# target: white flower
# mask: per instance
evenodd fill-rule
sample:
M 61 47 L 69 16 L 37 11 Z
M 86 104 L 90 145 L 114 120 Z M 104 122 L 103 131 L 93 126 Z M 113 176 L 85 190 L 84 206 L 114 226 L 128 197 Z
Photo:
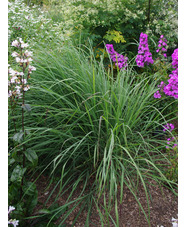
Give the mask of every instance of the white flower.
M 18 47 L 19 46 L 19 42 L 16 40 L 15 39 L 12 43 L 12 46 Z
M 21 59 L 18 57 L 15 58 L 16 62 L 20 62 Z
M 13 224 L 14 227 L 16 227 L 17 226 L 19 221 L 14 219 L 15 220 L 10 219 L 8 222 L 8 224 Z
M 29 67 L 28 67 L 30 72 L 33 71 L 35 71 L 37 69 L 33 66 L 29 65 Z
M 8 214 L 14 210 L 15 210 L 15 207 L 11 206 L 9 206 L 8 213 Z M 10 90 L 10 92 L 11 92 L 11 91 Z
M 21 43 L 21 48 L 27 47 L 30 46 L 26 43 Z
M 27 85 L 28 86 L 23 88 L 24 91 L 27 91 L 31 88 Z
M 172 227 L 178 227 L 178 223 L 172 223 Z
M 16 92 L 18 95 L 22 92 L 20 92 L 21 88 L 20 86 L 15 86 L 16 90 Z
M 26 79 L 22 79 L 22 83 L 26 84 L 27 82 L 27 80 Z
M 172 227 L 178 227 L 178 219 L 176 219 L 172 217 Z
M 27 63 L 29 61 L 26 59 L 20 59 L 20 62 L 23 63 Z
M 19 38 L 19 42 L 21 43 L 25 43 L 22 41 L 22 38 Z
M 19 86 L 15 86 L 17 95 L 20 97 L 22 95 L 20 89 L 22 88 Z
M 17 74 L 18 73 L 11 68 L 9 68 L 8 71 L 9 74 L 13 76 Z
M 16 57 L 20 55 L 16 52 L 14 52 L 10 55 L 12 55 L 12 57 Z
M 17 76 L 13 76 L 11 79 L 11 83 L 15 83 L 15 80 L 18 79 Z
M 26 49 L 25 54 L 27 57 L 32 56 L 33 52 L 27 50 Z
M 29 16 L 25 16 L 26 19 L 29 19 Z
M 26 59 L 29 61 L 27 62 L 30 62 L 34 60 L 31 58 Z
M 8 93 L 8 97 L 11 97 L 12 96 L 12 92 L 11 89 Z M 11 211 L 10 210 L 10 212 L 11 212 Z
M 22 72 L 17 72 L 17 75 L 24 76 L 24 73 Z

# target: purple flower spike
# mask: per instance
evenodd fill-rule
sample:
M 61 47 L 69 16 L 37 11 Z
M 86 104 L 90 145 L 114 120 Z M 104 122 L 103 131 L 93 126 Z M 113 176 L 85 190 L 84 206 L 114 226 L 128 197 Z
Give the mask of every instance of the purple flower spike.
M 110 55 L 111 60 L 116 63 L 114 64 L 120 68 L 120 69 L 124 68 L 125 71 L 127 66 L 128 66 L 127 62 L 128 58 L 127 57 L 122 55 L 118 53 L 114 50 L 113 44 L 106 44 L 106 46 L 107 50 Z
M 164 90 L 163 90 L 166 95 L 173 97 L 176 99 L 178 99 L 178 49 L 175 49 L 172 55 L 172 66 L 175 70 L 172 71 L 172 74 L 169 75 L 170 79 L 169 78 L 168 83 L 164 88 Z
M 156 52 L 161 54 L 165 57 L 166 57 L 168 56 L 164 53 L 168 51 L 167 50 L 165 47 L 167 46 L 167 42 L 166 44 L 167 40 L 163 37 L 165 36 L 161 35 L 160 38 L 158 46 L 158 50 L 157 48 Z
M 148 35 L 143 33 L 141 33 L 140 36 L 140 40 L 138 50 L 138 54 L 136 58 L 136 62 L 139 67 L 144 67 L 145 62 L 148 66 L 149 63 L 153 64 L 154 62 L 153 58 L 152 60 L 152 55 L 149 50 L 148 43 Z
M 160 87 L 161 92 L 163 92 L 168 96 L 172 97 L 176 99 L 178 99 L 178 49 L 175 49 L 172 55 L 172 66 L 174 69 L 170 75 L 168 76 L 170 77 L 167 82 L 169 83 L 167 84 L 166 84 L 162 81 L 160 85 L 157 86 Z M 159 94 L 159 92 L 154 94 L 154 98 L 158 98 Z M 162 48 L 161 52 L 162 51 L 167 49 L 163 48 Z M 164 52 L 164 57 L 168 57 L 167 56 Z M 157 52 L 161 51 L 159 49 L 155 51 Z

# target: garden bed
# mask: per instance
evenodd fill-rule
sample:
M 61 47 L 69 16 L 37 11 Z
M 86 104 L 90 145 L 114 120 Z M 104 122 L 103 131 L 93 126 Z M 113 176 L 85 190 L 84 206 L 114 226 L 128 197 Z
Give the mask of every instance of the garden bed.
M 8 168 L 8 192 L 8 224 L 21 227 L 28 226 L 41 227 L 106 226 L 122 227 L 132 226 L 168 227 L 173 225 L 172 217 L 177 219 L 178 155 L 178 72 L 177 5 L 174 1 L 148 1 L 148 8 L 145 1 L 124 1 L 112 0 L 106 1 L 88 0 L 84 1 L 34 0 L 13 0 L 8 3 L 9 20 L 8 47 Z
M 159 188 L 157 184 L 152 180 L 149 184 L 149 191 L 151 195 L 152 199 L 150 203 L 150 208 L 151 226 L 154 227 L 161 226 L 168 227 L 172 227 L 172 217 L 177 219 L 178 209 L 178 204 L 177 197 L 167 188 L 163 187 Z M 120 222 L 119 227 L 128 227 L 126 226 L 135 227 L 147 227 L 149 226 L 142 211 L 140 211 L 139 207 L 135 199 L 132 194 L 128 188 L 124 186 L 123 202 L 119 207 L 119 218 Z M 36 183 L 38 191 L 38 203 L 40 204 L 35 207 L 34 213 L 37 214 L 38 210 L 43 209 L 42 203 L 43 205 L 56 184 L 52 184 L 49 189 L 47 189 L 48 183 L 47 176 L 42 175 L 40 179 Z M 64 223 L 64 226 L 68 227 L 73 226 L 85 226 L 87 215 L 87 209 L 85 208 L 78 218 L 75 224 L 72 224 L 79 210 L 77 206 Z M 92 227 L 97 226 L 97 227 L 101 226 L 99 215 L 99 213 L 94 205 L 91 218 L 89 226 Z M 148 213 L 147 205 L 144 188 L 140 185 L 139 187 L 137 195 L 146 213 Z M 59 206 L 65 204 L 71 190 L 68 190 L 63 196 L 59 198 L 57 202 Z M 46 205 L 46 208 L 52 204 L 56 197 L 58 193 L 58 187 L 54 192 Z M 82 189 L 83 185 L 79 185 L 76 191 L 73 195 L 72 200 L 77 199 Z M 64 219 L 61 216 L 55 223 L 57 226 Z M 110 213 L 112 217 L 115 217 L 115 211 L 114 206 Z M 115 226 L 110 220 L 110 227 Z M 100 204 L 103 204 L 103 199 L 104 198 L 100 199 Z M 104 211 L 102 208 L 102 212 L 104 215 Z M 109 226 L 107 223 L 105 226 Z M 74 206 L 72 205 L 70 208 Z M 119 198 L 118 203 L 119 205 Z

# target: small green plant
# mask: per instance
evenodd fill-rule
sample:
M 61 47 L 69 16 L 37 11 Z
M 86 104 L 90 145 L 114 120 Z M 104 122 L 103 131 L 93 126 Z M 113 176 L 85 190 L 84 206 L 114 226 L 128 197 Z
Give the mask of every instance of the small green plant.
M 168 179 L 176 183 L 178 183 L 178 152 L 177 137 L 171 137 L 173 138 L 168 138 L 167 140 L 167 144 L 166 149 L 168 158 L 170 162 L 168 166 L 168 169 L 166 171 L 166 175 Z
M 172 149 L 168 149 L 167 151 L 170 162 L 170 163 L 168 167 L 166 175 L 168 179 L 175 182 L 176 183 L 178 183 L 178 151 L 177 147 L 176 147 Z

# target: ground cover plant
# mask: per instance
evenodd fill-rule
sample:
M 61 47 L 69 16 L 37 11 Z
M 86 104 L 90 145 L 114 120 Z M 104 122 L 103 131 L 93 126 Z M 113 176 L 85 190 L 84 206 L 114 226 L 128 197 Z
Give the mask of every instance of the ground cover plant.
M 28 0 L 26 7 L 21 0 L 10 3 L 9 36 L 9 126 L 9 224 L 23 226 L 68 226 L 67 221 L 73 213 L 71 227 L 75 225 L 79 217 L 87 210 L 83 226 L 91 226 L 95 207 L 99 215 L 99 226 L 120 226 L 120 212 L 126 188 L 133 196 L 146 221 L 146 226 L 152 226 L 150 207 L 153 200 L 149 189 L 152 184 L 161 188 L 167 188 L 177 197 L 177 176 L 178 166 L 177 162 L 178 150 L 177 117 L 178 85 L 178 51 L 175 47 L 170 56 L 168 49 L 168 39 L 165 35 L 159 34 L 154 48 L 149 44 L 151 36 L 141 30 L 138 38 L 139 42 L 134 43 L 136 51 L 133 55 L 126 55 L 130 52 L 120 52 L 118 45 L 126 45 L 121 33 L 114 32 L 106 33 L 107 43 L 102 42 L 103 45 L 98 57 L 92 42 L 86 44 L 77 41 L 73 35 L 69 39 L 65 30 L 61 30 L 61 23 L 56 22 L 57 18 L 48 19 L 52 14 L 56 2 L 44 1 L 52 9 L 42 13 L 42 19 L 37 21 L 39 6 L 33 6 Z M 53 187 L 43 204 L 39 204 L 37 184 L 43 177 L 49 178 L 48 188 Z M 145 204 L 139 198 L 139 188 L 143 188 Z M 27 10 L 33 21 L 22 20 L 21 16 L 27 17 Z M 59 204 L 60 198 L 66 198 L 65 203 Z M 49 37 L 48 31 L 53 28 L 53 23 L 55 28 Z M 82 5 L 86 8 L 89 2 L 85 1 Z M 50 206 L 45 204 L 53 198 Z M 75 209 L 79 210 L 74 216 Z M 69 27 L 73 29 L 74 23 Z M 46 38 L 42 39 L 44 33 Z M 40 210 L 36 208 L 42 206 Z

